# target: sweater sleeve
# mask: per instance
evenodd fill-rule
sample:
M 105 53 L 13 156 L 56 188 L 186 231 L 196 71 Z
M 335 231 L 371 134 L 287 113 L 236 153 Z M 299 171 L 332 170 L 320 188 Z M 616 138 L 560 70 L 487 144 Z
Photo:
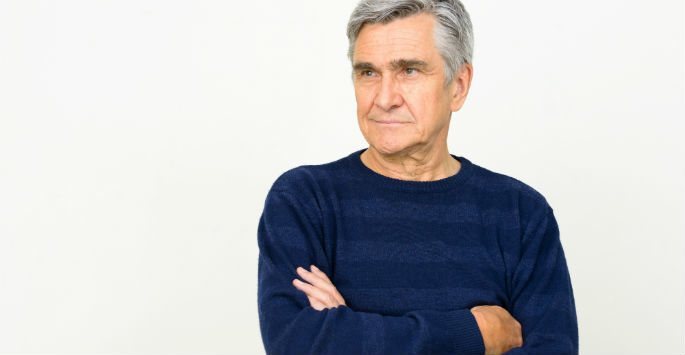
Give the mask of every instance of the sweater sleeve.
M 305 294 L 293 286 L 291 281 L 298 276 L 295 269 L 299 266 L 308 268 L 312 263 L 330 275 L 330 264 L 326 256 L 321 213 L 315 200 L 307 198 L 308 194 L 300 189 L 285 188 L 278 180 L 267 195 L 264 209 L 259 221 L 258 234 L 259 257 L 258 262 L 258 308 L 261 336 L 267 354 L 484 354 L 484 346 L 478 326 L 469 309 L 441 311 L 423 310 L 409 312 L 401 316 L 390 316 L 374 313 L 355 311 L 345 305 L 320 311 L 311 307 Z
M 522 324 L 523 346 L 510 350 L 505 354 L 512 355 L 535 354 L 578 354 L 578 330 L 574 296 L 564 252 L 560 241 L 559 230 L 552 208 L 545 203 L 545 207 L 536 209 L 523 228 L 521 247 L 521 257 L 513 275 L 510 313 Z

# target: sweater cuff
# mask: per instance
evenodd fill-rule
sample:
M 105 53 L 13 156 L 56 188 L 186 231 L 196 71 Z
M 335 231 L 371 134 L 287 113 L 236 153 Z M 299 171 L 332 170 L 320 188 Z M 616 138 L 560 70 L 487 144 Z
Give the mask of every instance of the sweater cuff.
M 445 327 L 439 327 L 431 330 L 439 341 L 438 348 L 443 349 L 449 349 L 448 353 L 455 354 L 476 354 L 481 355 L 485 353 L 485 348 L 482 336 L 475 318 L 469 309 L 462 310 L 450 311 L 442 314 L 443 318 L 441 323 Z

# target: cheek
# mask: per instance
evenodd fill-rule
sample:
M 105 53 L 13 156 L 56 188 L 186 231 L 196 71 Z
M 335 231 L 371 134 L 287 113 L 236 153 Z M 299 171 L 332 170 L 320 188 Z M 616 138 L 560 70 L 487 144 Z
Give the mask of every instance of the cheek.
M 369 111 L 372 106 L 373 102 L 373 97 L 374 99 L 373 92 L 369 88 L 361 87 L 355 87 L 355 96 L 357 107 L 357 111 L 358 115 L 365 115 Z
M 429 86 L 415 88 L 405 91 L 405 100 L 409 113 L 414 117 L 416 124 L 412 134 L 424 137 L 430 136 L 443 129 L 446 114 L 450 111 L 448 106 L 449 102 L 445 100 L 444 93 L 439 90 Z
M 425 116 L 432 104 L 427 91 L 423 88 L 415 86 L 408 86 L 404 88 L 402 93 L 406 107 L 409 112 L 413 117 L 417 124 L 421 125 L 426 118 Z
M 432 83 L 430 85 L 426 85 L 419 87 L 407 92 L 407 97 L 411 97 L 410 102 L 414 105 L 415 109 L 424 111 L 425 112 L 437 112 L 449 107 L 449 101 L 448 96 L 443 88 Z

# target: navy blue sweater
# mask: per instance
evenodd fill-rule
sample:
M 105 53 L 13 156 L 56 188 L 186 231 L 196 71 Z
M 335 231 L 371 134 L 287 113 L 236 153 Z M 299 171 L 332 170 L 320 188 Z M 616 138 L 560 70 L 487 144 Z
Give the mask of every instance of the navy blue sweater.
M 462 157 L 450 155 L 462 164 L 457 174 L 436 181 L 408 181 L 386 177 L 366 167 L 360 159 L 363 149 L 328 164 L 298 166 L 280 175 L 268 192 L 258 228 L 258 311 L 263 344 L 268 354 L 484 354 L 483 340 L 470 308 L 480 305 L 500 305 L 522 324 L 524 345 L 506 354 L 576 354 L 578 350 L 577 319 L 571 281 L 552 208 L 540 193 L 518 180 L 483 168 Z M 327 274 L 348 305 L 318 311 L 310 306 L 306 295 L 292 285 L 298 265 L 308 269 L 313 264 Z

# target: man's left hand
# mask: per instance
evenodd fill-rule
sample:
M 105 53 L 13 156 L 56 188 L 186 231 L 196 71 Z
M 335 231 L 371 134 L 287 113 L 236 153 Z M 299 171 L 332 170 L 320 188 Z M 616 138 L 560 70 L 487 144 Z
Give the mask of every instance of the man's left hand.
M 309 300 L 311 307 L 320 311 L 326 308 L 334 308 L 342 305 L 346 306 L 345 300 L 327 276 L 327 275 L 313 265 L 311 265 L 311 272 L 301 267 L 297 267 L 297 274 L 309 283 L 303 282 L 298 279 L 293 279 L 293 285 L 298 289 L 306 294 Z

